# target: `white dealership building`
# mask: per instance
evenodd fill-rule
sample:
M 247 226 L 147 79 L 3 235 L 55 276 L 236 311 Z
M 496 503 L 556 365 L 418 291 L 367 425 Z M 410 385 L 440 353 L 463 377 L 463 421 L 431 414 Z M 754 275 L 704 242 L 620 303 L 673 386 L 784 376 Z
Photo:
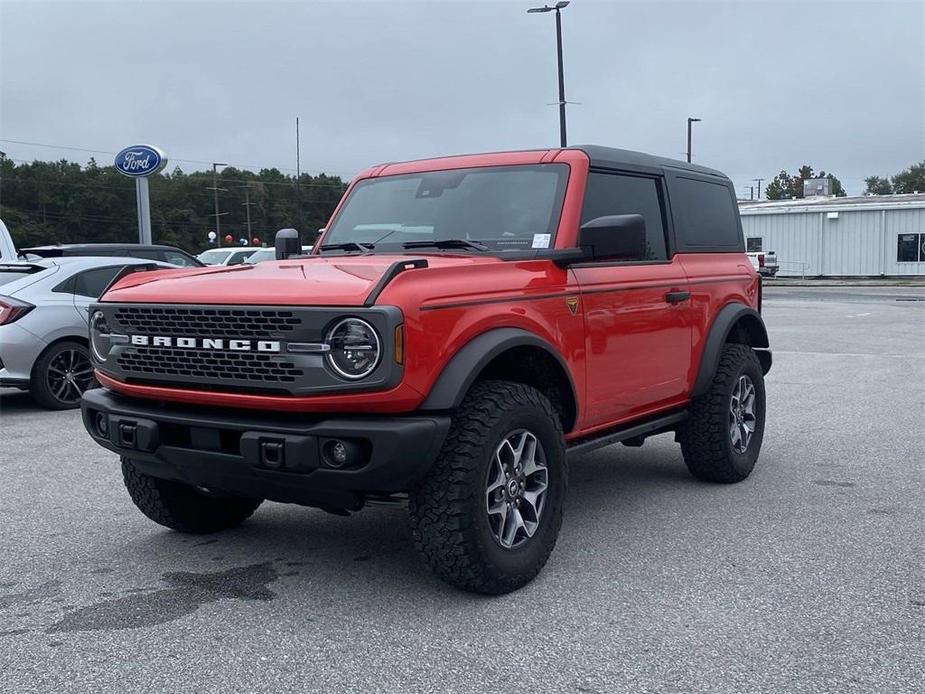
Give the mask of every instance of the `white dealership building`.
M 780 265 L 781 276 L 925 276 L 925 193 L 910 194 L 855 197 L 817 197 L 779 201 L 740 201 L 739 206 L 748 251 L 775 251 Z

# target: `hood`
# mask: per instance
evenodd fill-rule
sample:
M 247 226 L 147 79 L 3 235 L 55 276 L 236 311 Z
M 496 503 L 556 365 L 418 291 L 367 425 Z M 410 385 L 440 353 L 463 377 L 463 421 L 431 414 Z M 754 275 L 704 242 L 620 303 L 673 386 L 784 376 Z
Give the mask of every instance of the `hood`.
M 267 262 L 249 265 L 141 272 L 128 275 L 116 283 L 100 300 L 107 302 L 248 305 L 286 305 L 361 306 L 395 262 L 406 262 L 425 257 L 429 267 L 445 267 L 497 261 L 493 258 L 462 256 L 367 255 L 363 256 L 313 256 L 308 258 Z

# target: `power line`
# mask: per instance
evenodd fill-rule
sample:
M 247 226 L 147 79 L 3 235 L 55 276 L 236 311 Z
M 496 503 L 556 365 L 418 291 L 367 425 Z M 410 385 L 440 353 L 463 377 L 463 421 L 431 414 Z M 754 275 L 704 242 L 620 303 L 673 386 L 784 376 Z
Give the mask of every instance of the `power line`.
M 28 146 L 77 151 L 94 154 L 102 154 L 115 155 L 116 152 L 105 150 L 92 149 L 67 145 L 61 145 L 46 143 L 42 143 L 0 138 L 0 142 Z M 237 163 L 228 164 L 236 168 L 257 169 L 276 169 L 282 171 L 295 171 L 290 167 L 284 167 Z M 173 157 L 169 157 L 170 162 L 179 162 L 201 164 L 211 166 L 211 161 L 187 159 Z M 348 176 L 352 176 L 355 172 L 336 171 L 322 167 L 318 171 Z

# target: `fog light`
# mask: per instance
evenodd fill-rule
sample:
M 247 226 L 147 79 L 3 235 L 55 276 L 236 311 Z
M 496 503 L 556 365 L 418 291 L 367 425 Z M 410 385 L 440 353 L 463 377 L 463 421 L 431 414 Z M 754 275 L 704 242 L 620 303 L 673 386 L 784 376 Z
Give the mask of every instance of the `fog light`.
M 338 468 L 344 466 L 348 461 L 348 449 L 344 442 L 337 440 L 330 440 L 325 444 L 324 453 L 327 463 L 332 467 Z
M 108 438 L 109 430 L 109 424 L 108 417 L 105 413 L 99 412 L 96 415 L 95 422 L 97 431 L 101 437 Z

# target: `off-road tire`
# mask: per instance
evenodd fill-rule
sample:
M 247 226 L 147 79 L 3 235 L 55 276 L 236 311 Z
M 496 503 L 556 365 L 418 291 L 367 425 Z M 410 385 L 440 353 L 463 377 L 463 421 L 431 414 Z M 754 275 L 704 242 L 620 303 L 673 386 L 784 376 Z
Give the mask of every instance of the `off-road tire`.
M 692 475 L 700 480 L 719 483 L 735 483 L 746 479 L 754 468 L 762 444 L 765 422 L 765 390 L 762 366 L 750 346 L 739 344 L 727 344 L 723 347 L 717 368 L 708 391 L 693 400 L 689 417 L 682 425 L 678 432 L 685 464 Z M 755 430 L 744 454 L 734 449 L 729 431 L 730 403 L 734 386 L 742 375 L 748 376 L 755 388 Z
M 70 340 L 66 340 L 54 344 L 46 349 L 37 359 L 31 372 L 29 389 L 31 398 L 39 405 L 44 408 L 54 410 L 74 409 L 80 406 L 80 398 L 65 401 L 59 398 L 48 385 L 49 369 L 56 358 L 64 352 L 74 352 L 80 354 L 89 368 L 91 364 L 88 348 L 79 342 Z M 96 386 L 96 381 L 91 377 L 86 378 L 80 390 L 85 390 Z M 79 391 L 69 391 L 66 395 L 73 396 Z
M 474 384 L 460 406 L 453 412 L 451 428 L 441 452 L 424 482 L 411 494 L 409 507 L 411 524 L 416 545 L 439 578 L 462 589 L 485 594 L 503 594 L 518 589 L 531 581 L 544 566 L 555 544 L 561 526 L 563 505 L 567 484 L 567 471 L 564 438 L 560 421 L 548 399 L 533 387 L 505 381 L 485 381 Z M 506 549 L 497 542 L 490 528 L 485 503 L 486 486 L 496 447 L 513 431 L 522 429 L 532 432 L 543 447 L 548 474 L 547 497 L 534 534 L 520 545 Z
M 237 526 L 251 516 L 261 503 L 262 499 L 214 496 L 206 494 L 187 484 L 153 477 L 138 470 L 129 458 L 122 457 L 122 468 L 124 483 L 134 503 L 143 514 L 160 525 L 185 533 L 198 534 L 212 533 Z

